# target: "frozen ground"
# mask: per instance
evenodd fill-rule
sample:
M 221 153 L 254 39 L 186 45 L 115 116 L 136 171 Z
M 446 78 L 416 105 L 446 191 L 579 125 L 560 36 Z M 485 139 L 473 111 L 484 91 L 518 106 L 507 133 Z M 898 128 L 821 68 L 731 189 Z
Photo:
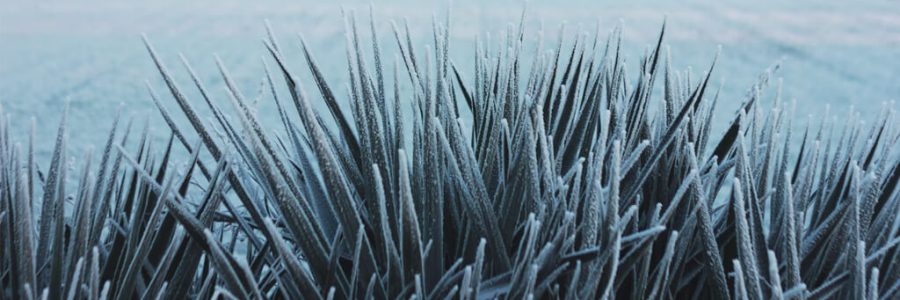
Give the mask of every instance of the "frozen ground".
M 264 19 L 269 19 L 285 45 L 294 45 L 296 33 L 303 33 L 332 80 L 341 80 L 345 70 L 343 28 L 340 6 L 356 10 L 361 20 L 366 21 L 369 2 L 289 1 L 191 1 L 188 6 L 179 1 L 132 2 L 52 1 L 0 1 L 0 101 L 4 113 L 13 115 L 12 135 L 24 143 L 32 116 L 36 119 L 37 155 L 48 157 L 65 100 L 71 102 L 70 122 L 74 156 L 103 141 L 117 107 L 124 106 L 124 114 L 140 125 L 149 122 L 151 137 L 161 142 L 169 135 L 147 94 L 143 81 L 147 80 L 161 92 L 166 92 L 138 36 L 146 32 L 186 88 L 190 84 L 178 62 L 177 53 L 184 53 L 218 97 L 224 101 L 224 85 L 217 74 L 212 54 L 219 54 L 248 96 L 256 94 L 262 75 Z M 671 45 L 675 68 L 693 67 L 698 77 L 709 64 L 719 44 L 724 50 L 713 78 L 724 79 L 718 124 L 721 129 L 759 73 L 780 59 L 785 59 L 780 76 L 784 78 L 783 94 L 786 100 L 796 99 L 800 120 L 805 122 L 807 113 L 821 117 L 827 104 L 842 118 L 852 105 L 865 116 L 876 116 L 884 102 L 900 98 L 900 1 L 872 1 L 850 4 L 840 1 L 755 1 L 751 4 L 699 1 L 636 1 L 632 4 L 611 4 L 606 1 L 530 1 L 528 31 L 535 33 L 544 22 L 549 42 L 555 40 L 560 22 L 567 21 L 568 33 L 593 30 L 599 20 L 601 31 L 611 30 L 621 19 L 625 25 L 625 41 L 631 61 L 635 61 L 646 46 L 654 42 L 664 16 L 668 16 L 667 44 Z M 523 4 L 518 1 L 456 1 L 452 3 L 453 60 L 466 70 L 476 34 L 490 31 L 493 37 L 509 23 L 517 21 Z M 422 45 L 428 42 L 432 12 L 444 14 L 446 2 L 424 4 L 419 1 L 377 1 L 374 8 L 382 46 L 392 51 L 394 44 L 388 21 L 406 17 Z M 297 71 L 303 71 L 297 49 L 291 48 L 288 56 Z M 265 100 L 259 110 L 272 109 Z M 528 39 L 535 42 L 537 34 L 530 34 Z M 175 103 L 166 98 L 172 110 Z

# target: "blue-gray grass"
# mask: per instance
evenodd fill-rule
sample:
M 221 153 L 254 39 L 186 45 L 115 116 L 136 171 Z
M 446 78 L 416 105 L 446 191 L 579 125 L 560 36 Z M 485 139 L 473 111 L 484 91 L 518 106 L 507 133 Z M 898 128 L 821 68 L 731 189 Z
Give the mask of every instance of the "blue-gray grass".
M 776 66 L 759 78 L 742 103 L 724 134 L 709 132 L 719 94 L 708 86 L 713 67 L 699 78 L 672 69 L 661 36 L 646 56 L 626 68 L 618 29 L 604 42 L 600 35 L 576 37 L 571 43 L 555 42 L 554 50 L 524 57 L 524 27 L 510 27 L 498 44 L 478 43 L 471 72 L 461 73 L 449 58 L 449 19 L 434 24 L 433 47 L 418 51 L 405 28 L 393 25 L 394 61 L 384 59 L 372 21 L 372 45 L 362 46 L 355 18 L 346 18 L 349 82 L 328 82 L 301 36 L 298 46 L 313 81 L 301 81 L 271 31 L 264 45 L 271 55 L 265 63 L 265 97 L 274 101 L 283 129 L 264 129 L 250 99 L 241 93 L 223 64 L 217 63 L 230 93 L 228 99 L 214 99 L 185 59 L 181 61 L 202 99 L 190 99 L 148 41 L 146 46 L 187 124 L 178 122 L 153 87 L 147 86 L 166 123 L 173 133 L 163 149 L 150 147 L 146 130 L 136 135 L 116 117 L 98 165 L 86 154 L 80 174 L 70 174 L 65 117 L 47 170 L 37 169 L 31 139 L 25 149 L 8 138 L 8 131 L 19 127 L 3 117 L 0 130 L 0 279 L 3 299 L 295 298 L 302 299 L 508 299 L 831 298 L 886 299 L 900 297 L 900 212 L 897 119 L 890 110 L 866 123 L 825 121 L 807 125 L 801 134 L 793 132 L 794 112 L 776 98 L 773 110 L 757 104 Z M 187 164 L 173 164 L 171 157 L 189 152 Z M 200 119 L 195 104 L 212 112 L 211 119 Z

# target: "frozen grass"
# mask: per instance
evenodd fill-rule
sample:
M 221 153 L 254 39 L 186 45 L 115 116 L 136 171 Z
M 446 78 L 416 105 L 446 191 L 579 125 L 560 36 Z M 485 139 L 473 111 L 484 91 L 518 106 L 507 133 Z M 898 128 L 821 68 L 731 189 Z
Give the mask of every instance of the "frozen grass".
M 263 116 L 233 82 L 224 64 L 218 64 L 230 93 L 229 99 L 213 99 L 186 60 L 181 61 L 203 99 L 189 99 L 148 41 L 147 48 L 190 127 L 182 127 L 152 86 L 150 92 L 173 135 L 162 149 L 148 143 L 146 128 L 138 134 L 115 118 L 97 166 L 89 154 L 75 165 L 66 154 L 68 132 L 63 118 L 49 169 L 40 171 L 33 159 L 33 137 L 25 147 L 8 139 L 8 130 L 24 127 L 3 116 L 0 131 L 0 277 L 3 298 L 36 299 L 330 298 L 505 299 L 829 298 L 888 299 L 900 297 L 900 188 L 897 117 L 887 108 L 881 116 L 808 124 L 804 133 L 791 132 L 794 110 L 777 98 L 771 110 L 757 105 L 775 67 L 759 78 L 724 134 L 709 133 L 718 95 L 708 82 L 715 63 L 700 77 L 671 69 L 662 36 L 639 62 L 626 66 L 618 29 L 608 37 L 578 35 L 572 43 L 548 42 L 554 50 L 523 58 L 525 30 L 519 25 L 475 49 L 473 72 L 460 73 L 448 56 L 450 19 L 434 23 L 433 47 L 418 51 L 404 26 L 394 25 L 393 40 L 400 49 L 386 58 L 378 44 L 363 46 L 356 19 L 346 17 L 349 82 L 327 82 L 301 37 L 297 42 L 313 81 L 303 82 L 272 33 L 268 38 L 264 96 L 278 106 L 276 116 Z M 280 118 L 283 129 L 261 128 L 259 118 Z M 173 155 L 190 153 L 188 163 L 172 163 Z M 200 117 L 194 105 L 213 112 L 207 120 Z

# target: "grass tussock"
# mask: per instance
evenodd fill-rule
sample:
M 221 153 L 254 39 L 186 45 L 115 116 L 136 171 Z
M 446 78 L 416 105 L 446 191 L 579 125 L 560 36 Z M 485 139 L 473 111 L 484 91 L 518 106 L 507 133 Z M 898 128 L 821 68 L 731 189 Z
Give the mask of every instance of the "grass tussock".
M 5 116 L 0 123 L 0 279 L 3 299 L 182 299 L 186 298 L 405 299 L 609 299 L 710 299 L 894 299 L 900 296 L 900 221 L 898 123 L 892 110 L 863 122 L 812 122 L 796 133 L 794 109 L 777 99 L 771 109 L 758 105 L 776 67 L 761 76 L 742 102 L 724 133 L 709 132 L 719 95 L 709 82 L 716 60 L 702 76 L 672 70 L 662 36 L 642 59 L 626 66 L 618 29 L 609 36 L 578 36 L 572 42 L 546 41 L 552 50 L 525 57 L 524 27 L 511 27 L 494 43 L 478 43 L 470 72 L 461 72 L 448 56 L 450 19 L 434 23 L 433 46 L 423 50 L 412 43 L 407 27 L 393 24 L 392 51 L 385 54 L 375 30 L 362 34 L 355 18 L 347 17 L 347 82 L 328 82 L 303 38 L 282 45 L 269 31 L 263 98 L 278 107 L 272 115 L 258 115 L 253 100 L 242 93 L 220 61 L 218 65 L 230 96 L 215 100 L 185 59 L 181 61 L 201 99 L 188 99 L 183 86 L 146 39 L 147 49 L 165 81 L 167 95 L 147 86 L 166 123 L 173 134 L 166 145 L 151 145 L 146 128 L 139 132 L 116 117 L 96 164 L 89 153 L 74 163 L 66 151 L 70 136 L 63 118 L 50 164 L 42 170 L 34 160 L 32 138 L 25 147 L 9 139 L 8 131 L 23 128 Z M 284 58 L 282 47 L 299 47 L 304 57 Z M 261 118 L 278 118 L 283 128 L 262 128 Z M 202 119 L 195 105 L 213 113 Z M 173 163 L 174 157 L 188 157 L 187 162 Z M 365 35 L 377 42 L 363 46 Z

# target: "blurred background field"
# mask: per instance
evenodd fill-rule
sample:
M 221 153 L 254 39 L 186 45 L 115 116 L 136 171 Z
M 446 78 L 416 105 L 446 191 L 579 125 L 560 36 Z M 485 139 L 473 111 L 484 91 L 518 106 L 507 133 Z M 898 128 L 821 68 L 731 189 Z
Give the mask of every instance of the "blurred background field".
M 151 138 L 161 144 L 170 134 L 150 99 L 143 82 L 149 81 L 165 99 L 171 110 L 176 108 L 141 42 L 140 34 L 145 32 L 198 107 L 200 99 L 179 62 L 178 53 L 187 57 L 214 95 L 228 108 L 224 83 L 216 70 L 213 54 L 220 56 L 246 95 L 258 96 L 263 75 L 262 58 L 269 59 L 262 42 L 265 18 L 271 22 L 295 71 L 307 73 L 297 46 L 297 33 L 304 35 L 327 76 L 335 84 L 347 76 L 341 8 L 355 11 L 361 26 L 368 26 L 369 3 L 373 3 L 381 50 L 392 55 L 395 44 L 389 21 L 408 22 L 417 46 L 431 44 L 431 21 L 433 14 L 442 19 L 449 6 L 452 19 L 451 58 L 462 70 L 470 70 L 475 37 L 498 36 L 511 23 L 517 23 L 524 4 L 520 1 L 414 1 L 189 1 L 118 2 L 92 1 L 0 1 L 0 102 L 4 113 L 12 116 L 11 133 L 15 139 L 26 143 L 32 116 L 36 119 L 37 156 L 48 158 L 65 101 L 70 101 L 71 155 L 79 155 L 91 146 L 101 147 L 118 106 L 135 122 L 136 130 L 149 121 Z M 636 62 L 645 49 L 655 42 L 664 18 L 668 21 L 665 43 L 670 45 L 675 69 L 693 68 L 695 76 L 703 75 L 720 44 L 723 50 L 713 77 L 722 86 L 715 132 L 719 134 L 758 76 L 778 60 L 783 62 L 777 76 L 783 78 L 782 94 L 785 101 L 797 100 L 796 126 L 804 125 L 809 114 L 817 122 L 827 107 L 842 121 L 853 106 L 866 119 L 875 119 L 885 103 L 900 98 L 900 2 L 792 1 L 715 2 L 699 1 L 634 1 L 625 5 L 603 1 L 530 1 L 527 5 L 527 40 L 534 48 L 543 23 L 546 51 L 558 40 L 559 25 L 565 22 L 568 42 L 576 33 L 591 32 L 599 26 L 602 38 L 620 22 L 624 24 L 624 52 L 635 65 L 629 69 L 631 78 L 636 78 Z M 259 104 L 260 115 L 273 110 L 268 94 Z M 770 101 L 776 89 L 771 87 L 765 100 Z

